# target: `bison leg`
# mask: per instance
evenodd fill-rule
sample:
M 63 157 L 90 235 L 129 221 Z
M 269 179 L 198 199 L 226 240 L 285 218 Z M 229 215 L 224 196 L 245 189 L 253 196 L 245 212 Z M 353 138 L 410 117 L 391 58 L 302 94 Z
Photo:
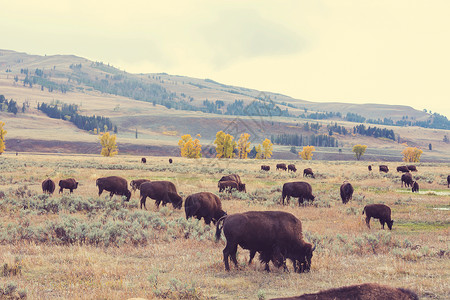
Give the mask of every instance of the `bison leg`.
M 73 193 L 73 189 L 70 189 L 70 193 Z
M 230 270 L 228 257 L 231 256 L 231 258 L 234 264 L 238 267 L 238 263 L 236 258 L 237 248 L 237 246 L 239 245 L 235 244 L 231 246 L 227 241 L 227 244 L 223 251 L 225 268 L 228 272 Z
M 63 193 L 63 189 L 64 188 L 60 187 L 59 193 Z
M 370 229 L 370 221 L 371 217 L 369 216 L 367 216 L 366 219 L 366 223 L 368 228 Z
M 381 225 L 382 225 L 382 229 L 384 229 L 385 221 L 382 219 L 379 220 Z
M 210 225 L 211 221 L 211 217 L 204 217 L 205 224 Z M 201 218 L 202 217 L 197 218 L 200 220 Z
M 256 251 L 254 250 L 250 250 L 250 258 L 248 263 L 249 265 L 253 262 L 252 261 L 256 254 Z
M 99 191 L 98 195 L 100 196 L 102 194 L 103 190 L 103 189 L 99 187 Z
M 140 208 L 141 210 L 143 205 L 146 210 L 146 196 L 142 196 L 140 202 Z
M 299 197 L 298 199 L 299 207 L 302 203 L 303 205 L 304 200 L 303 197 Z
M 114 194 L 113 192 L 110 192 L 110 198 L 112 198 Z

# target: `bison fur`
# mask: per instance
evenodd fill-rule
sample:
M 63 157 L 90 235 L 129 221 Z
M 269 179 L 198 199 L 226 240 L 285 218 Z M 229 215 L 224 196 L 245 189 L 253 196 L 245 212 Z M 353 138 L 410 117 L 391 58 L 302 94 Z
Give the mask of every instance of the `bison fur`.
M 299 205 L 302 204 L 305 199 L 308 200 L 312 201 L 316 198 L 312 194 L 312 188 L 310 184 L 306 182 L 298 181 L 300 182 L 290 182 L 286 183 L 283 185 L 282 194 L 282 203 L 284 206 L 285 197 L 286 199 L 288 205 L 290 201 L 290 197 L 298 198 L 298 201 Z
M 369 204 L 371 205 L 366 205 L 363 210 L 362 214 L 366 213 L 366 223 L 369 229 L 370 229 L 370 219 L 372 218 L 379 219 L 381 226 L 382 224 L 382 229 L 384 229 L 385 222 L 388 226 L 389 230 L 391 230 L 394 221 L 392 220 L 391 219 L 391 210 L 389 206 L 382 204 Z
M 59 186 L 60 188 L 59 193 L 62 193 L 64 189 L 69 189 L 71 194 L 72 192 L 73 194 L 73 190 L 78 188 L 78 183 L 74 178 L 70 178 L 68 179 L 60 180 L 59 182 Z
M 340 194 L 343 204 L 345 204 L 349 202 L 352 198 L 352 197 L 354 190 L 352 185 L 348 182 L 345 182 L 341 185 L 340 190 Z
M 98 178 L 96 181 L 96 186 L 98 187 L 99 191 L 99 196 L 102 194 L 103 190 L 110 192 L 111 199 L 113 195 L 117 195 L 124 196 L 126 197 L 126 201 L 129 201 L 131 196 L 131 192 L 128 188 L 128 183 L 126 179 L 118 176 L 108 176 L 110 177 L 106 177 Z
M 54 181 L 48 178 L 42 182 L 42 187 L 43 193 L 53 194 L 55 189 L 55 185 Z
M 146 210 L 146 198 L 148 197 L 155 200 L 155 203 L 158 209 L 160 204 L 160 202 L 164 206 L 168 203 L 172 203 L 173 207 L 177 209 L 181 209 L 182 205 L 182 198 L 178 194 L 175 186 L 172 182 L 168 181 L 153 181 L 142 183 L 140 187 L 140 209 L 143 205 Z
M 208 226 L 212 220 L 214 225 L 222 217 L 227 213 L 222 210 L 222 206 L 219 197 L 209 192 L 200 192 L 191 195 L 187 197 L 184 204 L 185 210 L 186 219 L 189 219 L 191 217 L 196 217 L 199 221 L 202 217 Z

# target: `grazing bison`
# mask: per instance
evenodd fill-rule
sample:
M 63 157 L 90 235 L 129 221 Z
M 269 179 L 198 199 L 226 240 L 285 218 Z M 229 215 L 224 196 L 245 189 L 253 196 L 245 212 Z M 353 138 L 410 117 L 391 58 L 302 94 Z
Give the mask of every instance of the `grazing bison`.
M 381 172 L 388 173 L 389 171 L 389 170 L 388 166 L 384 165 L 380 165 L 379 167 L 379 171 Z
M 141 158 L 141 163 L 146 163 L 146 158 L 144 157 Z
M 406 173 L 410 171 L 408 167 L 406 166 L 401 166 L 397 167 L 397 172 L 401 172 Z
M 128 188 L 128 184 L 127 180 L 121 177 L 117 176 L 108 176 L 110 177 L 106 177 L 98 178 L 96 181 L 96 186 L 98 187 L 99 191 L 99 196 L 102 194 L 103 190 L 110 192 L 110 197 L 112 198 L 114 194 L 115 195 L 125 196 L 126 197 L 126 201 L 129 201 L 131 196 L 131 192 Z
M 413 181 L 412 174 L 410 172 L 402 174 L 401 179 L 401 186 L 402 188 L 404 183 L 406 188 L 413 185 Z
M 309 176 L 313 178 L 315 178 L 314 174 L 311 168 L 307 168 L 305 169 L 304 169 L 303 173 L 303 177 Z
M 241 183 L 238 183 L 234 181 L 219 181 L 219 192 L 228 191 L 230 194 L 232 190 L 233 189 L 237 190 L 241 192 L 246 192 L 246 185 Z
M 415 165 L 409 165 L 406 167 L 410 170 L 408 171 L 417 172 L 417 169 Z
M 268 171 L 270 171 L 270 166 L 266 165 L 261 165 L 261 170 Z
M 42 182 L 42 187 L 43 193 L 53 194 L 53 193 L 55 189 L 55 185 L 54 181 L 48 178 Z
M 287 169 L 286 164 L 282 163 L 280 163 L 276 165 L 276 170 L 282 169 L 282 170 L 286 171 Z
M 211 221 L 215 224 L 222 217 L 227 214 L 222 209 L 221 202 L 219 197 L 209 192 L 200 192 L 191 195 L 187 197 L 184 204 L 185 208 L 186 219 L 191 217 L 195 217 L 199 220 L 202 218 L 204 218 L 205 223 L 209 225 Z
M 60 188 L 59 193 L 62 193 L 64 189 L 69 189 L 71 194 L 72 193 L 74 192 L 72 191 L 78 187 L 78 183 L 74 178 L 70 178 L 68 179 L 60 180 L 59 182 L 59 186 Z
M 296 172 L 296 170 L 297 170 L 295 165 L 293 164 L 289 164 L 288 167 L 288 171 Z
M 140 189 L 141 184 L 145 182 L 150 182 L 150 180 L 146 179 L 135 179 L 137 180 L 132 180 L 130 183 L 130 185 L 132 189 L 133 192 L 137 190 L 135 189 Z
M 286 183 L 283 185 L 282 194 L 282 203 L 284 206 L 284 201 L 286 197 L 287 197 L 286 201 L 288 205 L 290 201 L 290 197 L 298 198 L 299 205 L 303 203 L 304 199 L 313 201 L 315 198 L 312 194 L 312 188 L 310 184 L 306 182 L 302 182 L 301 181 L 297 182 L 290 182 Z
M 448 189 L 450 186 L 450 174 L 449 176 L 448 174 L 447 179 Z
M 372 171 L 372 166 L 370 164 L 368 167 L 369 172 L 370 171 Z
M 417 294 L 410 290 L 401 288 L 395 288 L 388 286 L 380 285 L 376 283 L 366 283 L 362 284 L 330 289 L 311 294 L 304 294 L 296 297 L 276 298 L 272 298 L 272 300 L 332 300 L 337 299 L 380 300 L 389 300 L 393 299 L 398 300 L 419 300 Z
M 237 183 L 242 183 L 242 182 L 239 175 L 237 174 L 231 174 L 229 175 L 224 176 L 219 180 L 219 184 L 222 181 L 235 181 Z
M 346 204 L 348 201 L 352 199 L 353 192 L 354 190 L 352 186 L 349 182 L 345 182 L 341 185 L 340 190 L 340 194 L 343 204 Z
M 419 192 L 419 185 L 415 180 L 412 185 L 412 192 Z
M 281 256 L 286 257 L 294 261 L 298 264 L 300 272 L 306 272 L 310 270 L 311 264 L 311 260 L 315 247 L 303 240 L 301 221 L 291 214 L 286 212 L 278 211 L 251 211 L 243 213 L 239 213 L 223 217 L 217 222 L 216 233 L 216 240 L 220 239 L 222 228 L 226 239 L 226 246 L 223 251 L 225 269 L 229 272 L 229 256 L 237 267 L 238 263 L 236 257 L 238 244 L 244 249 L 248 249 L 253 255 L 259 251 L 262 259 L 266 262 L 265 270 L 269 271 L 268 263 L 271 259 Z M 220 225 L 221 221 L 223 224 L 221 229 Z
M 172 158 L 169 158 L 169 163 L 172 164 L 173 162 Z
M 369 204 L 371 205 L 366 205 L 363 210 L 362 214 L 366 213 L 366 223 L 369 229 L 370 229 L 370 220 L 372 217 L 376 219 L 379 219 L 381 226 L 382 224 L 382 229 L 384 229 L 384 225 L 386 222 L 390 231 L 392 228 L 393 220 L 391 220 L 391 209 L 387 205 L 381 204 Z
M 140 209 L 143 205 L 146 210 L 146 198 L 148 197 L 155 200 L 155 203 L 158 209 L 160 204 L 161 203 L 164 207 L 168 202 L 172 203 L 173 207 L 177 209 L 181 209 L 182 205 L 182 198 L 178 194 L 175 186 L 172 182 L 166 181 L 153 181 L 142 183 L 140 187 Z

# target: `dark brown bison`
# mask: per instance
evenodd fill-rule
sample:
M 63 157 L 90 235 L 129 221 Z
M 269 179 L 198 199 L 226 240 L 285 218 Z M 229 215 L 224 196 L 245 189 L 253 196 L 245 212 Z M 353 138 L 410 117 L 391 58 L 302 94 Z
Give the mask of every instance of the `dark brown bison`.
M 222 181 L 234 181 L 238 183 L 242 183 L 240 176 L 237 174 L 232 174 L 224 176 L 219 180 L 219 184 Z
M 150 180 L 146 179 L 134 179 L 136 180 L 132 180 L 130 183 L 131 188 L 133 192 L 137 190 L 135 189 L 140 189 L 141 184 L 145 182 L 150 182 Z
M 265 165 L 261 165 L 261 170 L 268 171 L 270 171 L 270 166 Z
M 407 166 L 400 166 L 398 167 L 397 168 L 397 172 L 401 172 L 406 173 L 410 171 Z
M 262 253 L 261 258 L 265 260 L 266 264 L 265 270 L 269 271 L 268 261 L 275 257 L 280 256 L 294 260 L 300 272 L 309 272 L 311 265 L 311 260 L 315 247 L 303 240 L 301 221 L 291 214 L 286 212 L 278 211 L 251 211 L 226 216 L 220 219 L 216 226 L 216 240 L 220 240 L 221 230 L 223 229 L 226 240 L 226 246 L 223 250 L 225 269 L 229 271 L 229 256 L 237 267 L 238 263 L 236 257 L 238 244 L 244 249 L 248 249 L 253 255 L 257 252 Z M 220 222 L 224 222 L 221 229 Z
M 371 205 L 366 205 L 363 210 L 362 214 L 366 213 L 366 223 L 369 229 L 370 229 L 370 220 L 372 217 L 376 219 L 379 219 L 381 225 L 383 230 L 386 222 L 390 231 L 394 222 L 395 221 L 391 220 L 391 210 L 389 206 L 382 204 L 369 204 Z
M 282 170 L 286 171 L 287 169 L 286 164 L 282 163 L 280 163 L 276 165 L 276 170 L 282 169 Z
M 96 181 L 96 186 L 98 187 L 99 191 L 99 196 L 102 194 L 103 190 L 110 192 L 110 197 L 112 198 L 114 194 L 115 195 L 125 196 L 126 197 L 126 201 L 129 201 L 131 196 L 131 192 L 128 188 L 128 184 L 127 180 L 121 177 L 117 176 L 108 176 L 110 177 L 106 177 L 98 178 Z
M 305 169 L 304 169 L 303 173 L 303 177 L 309 176 L 313 178 L 315 178 L 313 171 L 311 168 L 307 168 Z
M 363 284 L 355 285 L 324 290 L 317 293 L 300 295 L 295 297 L 277 298 L 272 298 L 272 300 L 337 300 L 341 299 L 342 300 L 382 300 L 419 300 L 417 294 L 410 290 L 401 288 L 395 288 L 374 283 L 365 283 Z
M 352 197 L 354 190 L 352 186 L 349 182 L 345 182 L 341 185 L 340 190 L 340 194 L 343 204 L 346 204 L 348 201 L 352 199 Z
M 417 172 L 417 169 L 415 165 L 409 165 L 406 167 L 410 170 L 408 171 Z
M 368 167 L 369 172 L 370 171 L 372 171 L 372 166 L 370 164 Z
M 71 194 L 72 193 L 74 192 L 72 191 L 78 187 L 78 183 L 74 178 L 70 178 L 68 179 L 60 180 L 59 182 L 59 186 L 60 188 L 59 193 L 62 193 L 64 189 L 69 189 Z
M 42 182 L 42 187 L 43 193 L 53 194 L 53 193 L 55 189 L 55 185 L 54 181 L 48 178 Z
M 141 158 L 141 163 L 146 163 L 146 158 L 144 157 Z
M 419 192 L 419 183 L 418 185 L 417 181 L 414 181 L 412 184 L 412 192 Z
M 290 197 L 298 198 L 299 205 L 303 203 L 304 199 L 313 201 L 315 198 L 312 194 L 312 188 L 310 184 L 306 182 L 302 182 L 301 181 L 297 182 L 290 182 L 286 183 L 283 185 L 282 194 L 282 203 L 284 206 L 284 201 L 286 197 L 287 197 L 286 201 L 288 205 L 290 201 Z
M 413 185 L 413 181 L 412 174 L 410 172 L 402 174 L 401 179 L 401 186 L 402 188 L 404 183 L 405 187 L 408 187 Z
M 241 192 L 246 192 L 246 188 L 245 184 L 234 182 L 236 181 L 219 181 L 219 192 L 227 191 L 227 192 L 231 193 L 232 189 L 234 189 Z
M 450 174 L 449 176 L 448 174 L 447 179 L 448 189 L 450 186 Z
M 184 204 L 185 208 L 186 219 L 191 217 L 195 217 L 199 220 L 202 218 L 204 218 L 205 223 L 209 225 L 211 221 L 215 224 L 222 217 L 227 214 L 222 209 L 221 202 L 219 197 L 209 192 L 200 192 L 191 195 L 187 197 Z
M 389 170 L 388 166 L 384 165 L 380 165 L 379 167 L 379 171 L 381 172 L 388 173 L 389 171 Z
M 177 209 L 181 209 L 182 205 L 182 198 L 178 194 L 175 186 L 172 182 L 166 181 L 153 181 L 142 183 L 140 187 L 140 209 L 143 205 L 146 210 L 146 198 L 148 197 L 155 200 L 155 203 L 158 209 L 160 204 L 160 202 L 164 206 L 168 203 L 172 203 L 173 207 Z
M 296 172 L 296 170 L 297 170 L 295 165 L 293 164 L 289 164 L 288 167 L 288 171 Z
M 169 158 L 169 163 L 172 164 L 173 162 L 172 158 Z

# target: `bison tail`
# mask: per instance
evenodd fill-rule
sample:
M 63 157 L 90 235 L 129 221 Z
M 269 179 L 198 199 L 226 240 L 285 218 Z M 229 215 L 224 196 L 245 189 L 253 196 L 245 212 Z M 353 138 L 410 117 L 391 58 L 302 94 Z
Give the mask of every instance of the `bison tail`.
M 216 231 L 215 235 L 216 239 L 216 242 L 218 242 L 221 236 L 221 234 L 223 227 L 223 223 L 225 219 L 228 216 L 226 215 L 222 216 L 217 222 L 216 227 Z M 222 221 L 222 226 L 220 226 L 220 224 Z
M 362 212 L 362 215 L 364 215 L 365 211 L 365 206 Z
M 98 186 L 98 180 L 100 179 L 97 179 L 96 182 L 96 186 Z

